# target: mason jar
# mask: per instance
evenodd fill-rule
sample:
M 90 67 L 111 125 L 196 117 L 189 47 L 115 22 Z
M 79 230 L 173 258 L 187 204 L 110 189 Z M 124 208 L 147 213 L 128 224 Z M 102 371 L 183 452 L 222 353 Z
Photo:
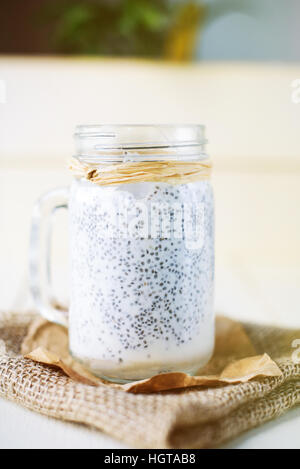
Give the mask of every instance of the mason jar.
M 214 345 L 214 315 L 213 304 L 214 282 L 214 211 L 213 192 L 209 178 L 210 162 L 205 150 L 205 127 L 196 125 L 97 125 L 77 127 L 75 135 L 76 153 L 70 166 L 75 177 L 70 188 L 56 190 L 43 196 L 35 206 L 31 236 L 31 289 L 39 312 L 49 320 L 69 327 L 69 345 L 71 355 L 94 374 L 107 380 L 122 383 L 148 378 L 159 373 L 180 372 L 195 374 L 211 357 Z M 53 305 L 49 274 L 50 256 L 47 247 L 41 252 L 42 239 L 50 236 L 41 228 L 56 210 L 62 207 L 69 208 L 70 282 L 70 303 L 67 313 Z

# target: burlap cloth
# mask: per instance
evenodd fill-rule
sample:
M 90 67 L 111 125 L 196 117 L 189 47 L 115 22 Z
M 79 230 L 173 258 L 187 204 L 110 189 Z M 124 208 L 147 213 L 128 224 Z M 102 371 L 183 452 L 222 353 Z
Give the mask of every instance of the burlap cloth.
M 2 314 L 0 316 L 0 395 L 16 402 L 32 410 L 48 416 L 92 426 L 132 446 L 155 448 L 205 448 L 216 447 L 246 431 L 278 416 L 300 402 L 300 365 L 290 357 L 294 350 L 292 346 L 293 339 L 300 339 L 300 331 L 280 329 L 244 324 L 244 328 L 257 354 L 267 353 L 276 363 L 281 371 L 281 375 L 272 377 L 257 377 L 253 380 L 210 388 L 204 386 L 149 394 L 136 394 L 122 391 L 111 386 L 102 385 L 97 387 L 77 382 L 67 376 L 58 368 L 46 366 L 23 357 L 20 350 L 34 315 Z

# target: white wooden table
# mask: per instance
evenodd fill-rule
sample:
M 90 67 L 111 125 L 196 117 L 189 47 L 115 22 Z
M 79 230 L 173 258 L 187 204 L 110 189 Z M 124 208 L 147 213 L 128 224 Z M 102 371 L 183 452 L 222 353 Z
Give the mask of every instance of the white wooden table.
M 52 188 L 68 184 L 70 180 L 64 168 L 66 159 L 73 151 L 71 135 L 76 124 L 103 122 L 203 122 L 208 126 L 209 150 L 215 162 L 214 185 L 216 200 L 216 310 L 241 320 L 250 320 L 262 323 L 300 327 L 300 303 L 299 299 L 300 267 L 300 185 L 299 144 L 300 106 L 291 101 L 291 84 L 300 74 L 299 64 L 243 64 L 203 63 L 181 68 L 159 63 L 107 60 L 37 59 L 0 57 L 0 79 L 6 80 L 8 93 L 6 104 L 0 107 L 0 310 L 25 310 L 30 308 L 27 273 L 29 227 L 32 205 L 40 194 Z M 121 448 L 122 444 L 98 432 L 76 425 L 53 420 L 28 411 L 12 403 L 0 399 L 0 448 Z M 226 446 L 237 448 L 299 448 L 300 411 L 295 409 L 279 419 L 250 432 Z M 57 259 L 62 264 L 67 245 L 59 240 Z M 57 284 L 65 290 L 62 273 Z

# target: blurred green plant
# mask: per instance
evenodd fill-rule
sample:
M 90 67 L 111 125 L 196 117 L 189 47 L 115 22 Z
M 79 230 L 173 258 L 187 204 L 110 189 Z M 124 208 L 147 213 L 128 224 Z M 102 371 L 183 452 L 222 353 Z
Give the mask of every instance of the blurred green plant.
M 128 55 L 141 56 L 158 56 L 162 50 L 170 19 L 171 9 L 168 0 L 81 0 L 51 0 L 42 10 L 42 22 L 50 24 L 52 28 L 52 45 L 57 52 L 62 53 L 113 55 L 124 56 Z
M 52 32 L 52 45 L 56 52 L 67 54 L 77 54 L 123 56 L 164 57 L 172 60 L 183 61 L 190 60 L 194 54 L 196 39 L 199 31 L 208 23 L 232 10 L 239 9 L 244 0 L 197 0 L 193 1 L 177 0 L 64 0 L 50 0 L 43 8 L 41 18 L 43 24 L 50 25 Z

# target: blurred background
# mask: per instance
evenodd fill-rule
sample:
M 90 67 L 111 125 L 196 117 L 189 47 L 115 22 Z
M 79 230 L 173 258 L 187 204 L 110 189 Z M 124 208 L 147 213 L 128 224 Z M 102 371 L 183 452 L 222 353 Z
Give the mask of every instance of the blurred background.
M 32 308 L 27 277 L 28 244 L 32 206 L 41 193 L 53 188 L 69 184 L 71 179 L 66 169 L 66 161 L 73 153 L 72 135 L 76 124 L 115 123 L 199 123 L 207 125 L 208 151 L 214 162 L 214 184 L 216 204 L 216 309 L 233 317 L 277 324 L 300 325 L 300 93 L 300 4 L 298 0 L 210 0 L 204 1 L 146 0 L 3 0 L 1 4 L 0 33 L 0 310 L 24 310 Z M 67 230 L 65 213 L 60 213 L 55 234 L 55 281 L 58 296 L 63 296 L 67 290 Z

